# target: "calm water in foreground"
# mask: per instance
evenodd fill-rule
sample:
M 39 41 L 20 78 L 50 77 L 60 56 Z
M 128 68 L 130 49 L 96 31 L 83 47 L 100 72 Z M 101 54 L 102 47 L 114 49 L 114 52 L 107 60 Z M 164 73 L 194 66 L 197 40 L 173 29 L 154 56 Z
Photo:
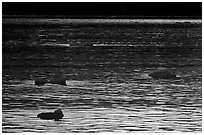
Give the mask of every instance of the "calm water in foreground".
M 50 27 L 39 26 L 3 27 L 3 44 L 2 93 L 2 129 L 3 133 L 10 132 L 64 132 L 68 133 L 75 132 L 180 132 L 202 132 L 202 52 L 201 45 L 202 34 L 201 25 L 191 26 L 167 26 L 165 23 L 160 25 L 140 25 L 136 26 L 132 25 L 122 26 L 76 26 L 72 27 L 68 26 Z M 159 67 L 171 68 L 177 73 L 177 78 L 168 80 L 162 79 L 157 80 L 146 78 L 146 75 Z M 42 120 L 36 117 L 38 113 L 42 112 L 53 111 L 60 107 L 66 117 L 59 121 L 47 120 Z M 67 86 L 52 84 L 46 84 L 42 86 L 35 86 L 33 81 L 40 78 L 47 79 L 66 79 Z M 91 44 L 95 47 L 85 47 Z M 27 46 L 36 46 L 34 47 L 25 47 Z

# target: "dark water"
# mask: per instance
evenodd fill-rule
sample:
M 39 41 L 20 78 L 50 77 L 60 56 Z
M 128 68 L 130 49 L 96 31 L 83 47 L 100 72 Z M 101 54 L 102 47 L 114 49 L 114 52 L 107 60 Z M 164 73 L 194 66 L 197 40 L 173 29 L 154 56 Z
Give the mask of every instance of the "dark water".
M 162 24 L 163 25 L 135 26 L 80 26 L 38 27 L 34 26 L 8 27 L 3 27 L 3 51 L 2 58 L 3 62 L 2 75 L 2 129 L 3 133 L 10 132 L 107 132 L 202 132 L 202 50 L 201 45 L 202 34 L 201 25 L 195 26 L 169 26 Z M 177 75 L 177 79 L 171 79 L 167 80 L 163 79 L 158 80 L 147 78 L 146 75 L 159 67 L 171 68 L 174 69 Z M 53 111 L 57 108 L 61 108 L 65 116 L 61 121 L 42 120 L 36 117 L 39 112 Z M 34 85 L 34 80 L 41 78 L 48 80 L 53 79 L 66 79 L 67 86 L 53 84 L 46 84 L 42 86 L 38 86 Z M 71 46 L 73 47 L 56 47 L 59 46 Z M 91 43 L 94 47 L 89 46 Z

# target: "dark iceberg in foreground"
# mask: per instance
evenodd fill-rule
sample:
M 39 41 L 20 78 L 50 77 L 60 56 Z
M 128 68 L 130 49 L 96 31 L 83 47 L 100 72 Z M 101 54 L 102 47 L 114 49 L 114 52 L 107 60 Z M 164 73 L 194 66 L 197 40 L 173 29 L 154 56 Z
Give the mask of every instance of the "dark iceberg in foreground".
M 37 115 L 38 118 L 48 120 L 58 120 L 63 118 L 64 116 L 62 111 L 60 110 L 62 109 L 57 109 L 56 111 L 52 112 L 41 113 Z
M 53 79 L 49 81 L 50 80 L 40 79 L 35 80 L 35 85 L 39 85 L 37 86 L 43 85 L 47 83 L 55 84 L 62 85 L 66 85 L 66 79 L 62 78 L 64 79 Z
M 169 79 L 176 78 L 176 74 L 175 74 L 171 72 L 169 71 L 171 70 L 165 69 L 160 69 L 158 70 L 157 70 L 149 74 L 148 76 L 156 79 Z

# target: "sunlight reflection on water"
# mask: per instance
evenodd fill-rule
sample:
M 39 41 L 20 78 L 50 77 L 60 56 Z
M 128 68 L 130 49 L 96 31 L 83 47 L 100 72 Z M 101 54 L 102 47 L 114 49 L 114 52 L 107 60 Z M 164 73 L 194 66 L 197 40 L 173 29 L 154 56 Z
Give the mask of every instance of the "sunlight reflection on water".
M 189 89 L 193 86 L 185 85 L 178 85 L 171 81 L 162 82 L 162 80 L 154 81 L 156 80 L 145 80 L 148 82 L 143 82 L 144 80 L 128 83 L 97 83 L 86 81 L 78 81 L 70 80 L 72 81 L 67 81 L 69 85 L 65 86 L 56 85 L 34 86 L 32 81 L 24 82 L 26 84 L 7 85 L 10 95 L 9 97 L 4 95 L 3 99 L 8 102 L 3 102 L 3 124 L 5 129 L 10 132 L 24 132 L 28 131 L 37 132 L 107 132 L 111 131 L 118 132 L 123 131 L 127 132 L 142 131 L 152 131 L 156 132 L 169 131 L 192 131 L 201 131 L 201 100 L 197 99 L 200 95 L 195 92 L 199 90 Z M 36 116 L 39 112 L 48 111 L 55 108 L 62 108 L 65 116 L 60 122 L 39 120 Z M 8 106 L 12 110 L 4 111 Z M 11 94 L 11 90 L 17 91 Z M 5 88 L 3 93 L 6 94 Z M 32 93 L 34 89 L 36 93 Z M 28 82 L 32 82 L 29 85 Z

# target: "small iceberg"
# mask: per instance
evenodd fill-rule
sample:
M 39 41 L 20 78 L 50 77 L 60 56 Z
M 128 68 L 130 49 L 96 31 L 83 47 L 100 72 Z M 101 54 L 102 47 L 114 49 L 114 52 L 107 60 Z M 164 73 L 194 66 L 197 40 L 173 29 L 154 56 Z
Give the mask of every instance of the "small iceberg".
M 176 78 L 176 74 L 172 72 L 168 69 L 164 68 L 160 68 L 162 69 L 159 69 L 149 74 L 148 75 L 148 76 L 153 78 L 156 79 L 169 79 Z
M 40 79 L 35 80 L 35 85 L 41 86 L 42 85 L 48 84 L 48 83 L 52 84 L 65 85 L 66 85 L 66 79 L 62 78 L 63 79 L 54 79 L 50 80 Z
M 53 112 L 51 112 L 41 113 L 37 115 L 38 118 L 48 120 L 58 120 L 63 118 L 64 116 L 63 111 L 62 113 L 61 109 L 58 109 Z

